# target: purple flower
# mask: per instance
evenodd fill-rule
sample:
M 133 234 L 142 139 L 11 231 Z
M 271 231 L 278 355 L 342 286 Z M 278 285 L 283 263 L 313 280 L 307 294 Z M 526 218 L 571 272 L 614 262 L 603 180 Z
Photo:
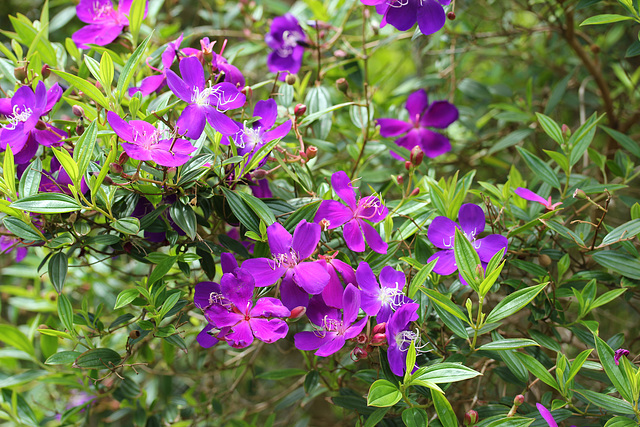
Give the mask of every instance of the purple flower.
M 52 157 L 50 165 L 51 172 L 44 172 L 43 170 L 39 187 L 39 192 L 51 192 L 64 193 L 69 195 L 73 195 L 68 185 L 73 185 L 73 182 L 66 171 L 61 165 L 56 157 Z M 88 190 L 84 177 L 82 177 L 81 184 L 81 192 L 85 194 Z
M 238 126 L 238 130 L 233 136 L 234 143 L 238 149 L 238 155 L 247 157 L 247 163 L 249 163 L 255 153 L 267 143 L 277 139 L 283 138 L 291 130 L 292 124 L 291 120 L 288 120 L 282 124 L 272 129 L 275 124 L 277 116 L 277 106 L 275 100 L 269 99 L 256 102 L 254 109 L 254 117 L 259 118 L 249 126 L 236 122 Z M 267 160 L 267 155 L 260 162 L 257 167 L 263 166 Z
M 0 147 L 5 151 L 8 144 L 14 156 L 15 163 L 20 164 L 28 163 L 35 154 L 40 144 L 47 146 L 57 146 L 62 145 L 63 139 L 67 137 L 67 133 L 47 123 L 41 121 L 40 117 L 47 115 L 62 96 L 62 90 L 56 82 L 48 91 L 41 80 L 37 85 L 35 92 L 28 86 L 23 86 L 17 89 L 11 100 L 4 99 L 1 112 L 7 116 L 9 123 L 2 126 L 0 133 Z
M 460 209 L 458 217 L 460 226 L 445 216 L 435 217 L 428 229 L 428 237 L 432 244 L 443 250 L 437 252 L 429 258 L 428 262 L 438 259 L 433 271 L 441 275 L 450 275 L 457 270 L 454 251 L 455 228 L 460 229 L 468 240 L 472 243 L 482 262 L 488 263 L 495 254 L 499 251 L 506 253 L 508 242 L 506 237 L 496 234 L 489 235 L 481 239 L 476 239 L 485 229 L 485 216 L 483 211 L 479 206 L 472 204 L 463 204 Z
M 357 283 L 354 269 L 348 264 L 336 258 L 338 252 L 335 252 L 332 256 L 319 255 L 320 260 L 317 262 L 325 267 L 329 275 L 330 279 L 322 292 L 322 296 L 325 304 L 331 307 L 342 308 L 342 302 L 344 290 L 342 282 L 348 285 Z
M 429 157 L 434 158 L 451 150 L 450 141 L 443 135 L 426 128 L 429 127 L 441 129 L 446 128 L 459 118 L 457 107 L 447 101 L 436 101 L 430 104 L 425 90 L 421 89 L 411 94 L 407 99 L 406 108 L 409 114 L 409 122 L 405 122 L 398 119 L 386 118 L 378 119 L 377 122 L 380 126 L 380 134 L 384 137 L 392 137 L 407 133 L 395 141 L 397 145 L 410 150 L 417 146 Z M 426 3 L 434 0 L 425 0 Z M 398 155 L 393 156 L 400 159 Z
M 308 294 L 316 295 L 322 292 L 330 279 L 329 275 L 323 266 L 316 262 L 302 262 L 309 258 L 316 248 L 320 239 L 320 225 L 303 220 L 297 226 L 293 236 L 281 225 L 277 222 L 271 225 L 267 229 L 268 240 L 273 259 L 263 258 L 248 259 L 243 263 L 242 267 L 250 272 L 258 281 L 257 286 L 269 286 L 275 284 L 279 279 L 283 278 L 280 288 L 281 297 L 285 306 L 290 309 L 308 305 Z
M 380 273 L 380 285 L 378 282 L 369 264 L 365 262 L 361 262 L 356 271 L 357 283 L 361 290 L 362 298 L 362 308 L 369 316 L 373 316 L 377 315 L 376 320 L 377 323 L 387 322 L 394 311 L 399 307 L 407 303 L 414 302 L 403 294 L 403 289 L 406 283 L 405 275 L 389 266 L 385 266 Z
M 80 0 L 80 2 L 76 7 L 77 16 L 83 22 L 90 24 L 75 32 L 72 36 L 73 41 L 82 49 L 88 49 L 87 44 L 94 44 L 102 46 L 106 45 L 114 41 L 122 32 L 125 27 L 129 25 L 128 14 L 129 16 L 132 0 L 120 0 L 117 9 L 114 9 L 113 4 L 111 0 Z M 145 18 L 146 16 L 149 2 L 145 2 Z
M 562 202 L 558 202 L 553 205 L 551 197 L 545 199 L 532 191 L 522 187 L 518 187 L 515 191 L 514 189 L 515 194 L 522 198 L 526 200 L 533 201 L 537 202 L 543 205 L 547 210 L 551 211 L 555 210 L 558 206 L 562 205 Z
M 558 425 L 551 413 L 546 407 L 539 403 L 536 403 L 536 406 L 539 412 L 543 418 L 547 423 L 549 427 L 558 427 Z M 570 426 L 573 427 L 577 427 L 575 426 Z
M 253 179 L 249 178 L 249 181 L 253 183 L 250 187 L 253 195 L 258 198 L 272 198 L 273 194 L 269 186 L 269 182 L 267 178 L 261 179 L 256 182 Z
M 274 50 L 269 54 L 267 61 L 268 68 L 272 72 L 287 71 L 293 74 L 297 73 L 301 67 L 304 49 L 307 44 L 307 38 L 303 30 L 295 16 L 287 12 L 284 16 L 274 18 L 269 32 L 265 37 L 265 41 L 269 47 Z M 279 77 L 283 81 L 286 77 L 286 73 Z
M 348 205 L 346 206 L 335 200 L 324 200 L 320 205 L 313 221 L 317 222 L 324 221 L 328 222 L 327 229 L 334 229 L 345 224 L 343 235 L 348 248 L 355 252 L 363 252 L 365 248 L 365 238 L 372 250 L 378 253 L 386 254 L 388 246 L 374 228 L 368 221 L 375 223 L 382 221 L 388 215 L 388 210 L 379 198 L 374 195 L 362 198 L 356 202 L 356 193 L 346 172 L 340 171 L 333 174 L 331 179 L 332 187 L 339 197 Z
M 228 63 L 228 62 L 222 55 L 226 43 L 226 39 L 223 45 L 220 54 L 213 52 L 213 47 L 216 41 L 210 42 L 208 37 L 205 37 L 200 40 L 201 48 L 200 50 L 192 48 L 186 48 L 182 51 L 185 56 L 194 56 L 198 58 L 203 65 L 206 64 L 206 58 L 211 57 L 211 62 L 213 73 L 218 72 L 223 73 L 223 81 L 233 84 L 234 86 L 245 87 L 245 79 L 244 77 L 238 68 Z
M 128 142 L 122 143 L 123 148 L 129 157 L 136 160 L 147 161 L 153 161 L 159 165 L 163 166 L 172 167 L 181 166 L 190 159 L 190 153 L 196 150 L 189 141 L 168 135 L 163 138 L 163 133 L 150 123 L 142 120 L 133 120 L 127 123 L 115 113 L 109 111 L 107 115 L 108 122 L 119 137 Z
M 0 254 L 8 254 L 15 251 L 15 262 L 20 263 L 26 256 L 28 251 L 26 247 L 17 246 L 21 243 L 19 240 L 6 235 L 0 235 Z M 3 226 L 0 230 L 4 232 L 9 232 Z
M 351 339 L 359 335 L 368 320 L 367 316 L 356 322 L 357 317 L 360 306 L 360 292 L 353 284 L 349 284 L 344 291 L 342 304 L 343 311 L 341 316 L 338 309 L 327 307 L 321 297 L 314 297 L 307 311 L 307 315 L 312 323 L 319 328 L 314 331 L 305 331 L 294 335 L 295 345 L 298 349 L 307 351 L 316 350 L 315 355 L 327 357 L 342 349 L 347 339 Z
M 626 349 L 620 348 L 621 349 L 617 349 L 614 354 L 614 360 L 616 365 L 619 365 L 619 362 L 621 357 L 629 355 L 630 351 Z
M 223 113 L 228 110 L 242 107 L 246 99 L 244 94 L 240 93 L 234 85 L 229 83 L 221 83 L 205 87 L 205 81 L 204 70 L 199 60 L 193 56 L 181 60 L 179 64 L 182 79 L 171 70 L 166 70 L 167 80 L 169 87 L 176 96 L 189 104 L 183 111 L 177 122 L 178 132 L 194 139 L 200 138 L 205 126 L 205 119 L 217 131 L 225 135 L 233 135 L 239 130 L 235 122 Z
M 418 319 L 417 311 L 420 305 L 416 303 L 409 303 L 403 305 L 392 314 L 386 326 L 386 335 L 389 346 L 387 352 L 388 359 L 391 370 L 395 375 L 402 376 L 406 369 L 406 361 L 407 351 L 412 343 L 419 340 L 419 334 L 409 329 L 410 323 Z
M 176 57 L 184 36 L 181 34 L 176 40 L 167 44 L 167 46 L 161 56 L 163 69 L 160 70 L 150 66 L 147 59 L 147 65 L 151 68 L 161 73 L 160 75 L 153 75 L 145 78 L 141 81 L 141 85 L 138 87 L 133 87 L 128 90 L 129 96 L 133 96 L 136 92 L 140 92 L 143 96 L 147 96 L 154 92 L 156 92 L 163 88 L 166 84 L 166 70 L 170 69 Z
M 446 17 L 443 7 L 450 4 L 450 0 L 360 0 L 364 5 L 375 5 L 377 12 L 384 16 L 380 27 L 384 27 L 388 23 L 401 31 L 409 30 L 417 21 L 419 29 L 423 34 L 428 35 L 432 34 L 440 30 L 445 25 Z

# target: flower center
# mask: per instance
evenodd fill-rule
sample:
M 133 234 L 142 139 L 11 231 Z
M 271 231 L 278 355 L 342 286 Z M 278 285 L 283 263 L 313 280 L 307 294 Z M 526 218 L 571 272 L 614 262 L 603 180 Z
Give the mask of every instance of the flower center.
M 398 8 L 400 8 L 409 4 L 410 0 L 389 0 L 387 4 L 391 7 Z M 420 0 L 420 4 L 422 5 L 422 0 Z
M 205 88 L 201 91 L 198 87 L 193 87 L 193 92 L 191 98 L 191 102 L 199 106 L 203 106 L 210 105 L 209 99 L 213 93 L 214 89 L 210 86 Z
M 260 131 L 261 127 L 254 128 L 248 127 L 245 120 L 243 125 L 243 129 L 239 131 L 241 133 L 240 138 L 238 138 L 237 146 L 241 148 L 246 148 L 252 151 L 253 149 L 262 145 L 262 137 Z
M 413 342 L 417 352 L 423 348 L 428 344 L 426 343 L 422 344 L 418 328 L 414 331 L 408 330 L 399 332 L 395 337 L 395 341 L 400 351 L 404 352 L 408 350 L 412 342 Z
M 110 4 L 102 4 L 101 2 L 95 1 L 94 1 L 92 9 L 95 16 L 96 20 L 100 20 L 112 15 L 113 11 L 113 6 Z
M 379 295 L 379 299 L 383 305 L 390 305 L 394 310 L 399 305 L 399 301 L 396 301 L 398 296 L 405 295 L 400 289 L 391 287 L 382 287 Z M 398 284 L 396 281 L 396 287 Z
M 145 150 L 151 150 L 152 146 L 158 142 L 162 133 L 156 129 L 151 133 L 149 133 L 145 130 L 140 131 L 140 130 L 134 128 L 132 135 L 133 135 L 133 143 L 140 146 Z
M 327 332 L 334 332 L 339 335 L 343 335 L 345 333 L 345 329 L 342 321 L 332 318 L 327 315 L 325 315 L 322 320 L 320 327 L 321 329 L 314 330 L 314 334 L 320 338 L 324 338 Z
M 33 112 L 31 108 L 25 108 L 22 112 L 20 106 L 16 105 L 13 108 L 13 114 L 8 117 L 9 123 L 3 127 L 9 130 L 14 130 L 20 122 L 21 123 L 25 122 L 29 119 Z
M 296 266 L 300 262 L 299 256 L 292 248 L 289 253 L 284 253 L 274 256 L 275 266 L 280 267 L 292 268 Z

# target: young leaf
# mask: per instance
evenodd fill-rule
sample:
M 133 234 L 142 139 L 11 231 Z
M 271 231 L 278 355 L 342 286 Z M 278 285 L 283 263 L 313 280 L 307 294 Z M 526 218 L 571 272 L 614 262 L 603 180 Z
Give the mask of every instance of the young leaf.
M 395 405 L 402 397 L 402 394 L 394 384 L 384 379 L 379 379 L 371 385 L 367 398 L 367 406 L 388 407 Z

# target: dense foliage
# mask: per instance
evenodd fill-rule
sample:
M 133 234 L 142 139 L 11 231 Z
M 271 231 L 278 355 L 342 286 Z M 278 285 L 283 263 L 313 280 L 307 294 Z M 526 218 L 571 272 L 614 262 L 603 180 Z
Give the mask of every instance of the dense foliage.
M 301 0 L 289 4 L 282 1 L 108 0 L 48 0 L 39 5 L 6 1 L 0 7 L 0 162 L 0 418 L 10 425 L 208 425 L 607 426 L 626 427 L 640 424 L 640 373 L 635 358 L 640 350 L 635 324 L 640 308 L 640 199 L 638 193 L 640 148 L 639 39 L 640 10 L 637 0 Z

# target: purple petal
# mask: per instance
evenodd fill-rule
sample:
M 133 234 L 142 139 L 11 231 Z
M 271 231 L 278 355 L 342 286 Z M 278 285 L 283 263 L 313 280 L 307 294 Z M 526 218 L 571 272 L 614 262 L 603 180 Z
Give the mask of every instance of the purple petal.
M 325 319 L 332 319 L 338 321 L 341 319 L 341 313 L 335 308 L 327 306 L 320 295 L 315 295 L 309 300 L 306 314 L 311 323 L 317 326 L 323 326 Z M 342 300 L 340 304 L 342 306 Z
M 463 204 L 459 210 L 458 219 L 460 227 L 468 239 L 472 241 L 474 239 L 484 231 L 485 225 L 485 215 L 482 208 L 474 204 Z
M 221 111 L 226 111 L 232 109 L 241 108 L 246 103 L 246 96 L 240 92 L 236 86 L 229 83 L 223 82 L 213 86 L 213 91 L 209 99 L 210 104 Z
M 182 80 L 176 73 L 169 69 L 164 72 L 166 73 L 167 83 L 172 92 L 180 99 L 186 102 L 191 103 L 191 97 L 193 93 L 193 89 Z
M 361 308 L 367 315 L 371 316 L 375 316 L 379 313 L 382 306 L 382 303 L 380 299 L 379 290 L 375 293 L 370 293 L 365 291 L 361 292 Z
M 558 427 L 558 425 L 554 419 L 550 411 L 540 403 L 536 403 L 536 406 L 541 415 L 550 427 Z
M 221 266 L 223 273 L 232 273 L 237 267 L 238 269 L 238 265 L 237 261 L 234 256 L 230 253 L 225 252 L 220 255 L 220 260 Z
M 425 35 L 430 35 L 440 30 L 445 25 L 446 17 L 443 7 L 436 0 L 421 0 L 421 5 L 417 11 L 417 21 L 421 32 Z
M 220 305 L 213 305 L 205 311 L 205 313 L 210 321 L 218 328 L 227 327 L 232 327 L 239 322 L 244 321 L 245 315 L 231 311 L 230 312 L 227 308 Z
M 198 343 L 204 348 L 209 348 L 213 346 L 219 342 L 217 338 L 207 333 L 215 327 L 212 324 L 208 323 L 202 331 L 198 334 L 196 338 Z
M 413 128 L 404 136 L 394 141 L 398 146 L 405 148 L 410 150 L 416 146 L 420 145 L 421 141 L 421 133 L 419 128 Z
M 407 352 L 401 351 L 397 344 L 393 343 L 393 345 L 390 345 L 387 352 L 387 356 L 390 368 L 393 373 L 398 376 L 403 376 L 406 368 L 406 358 Z
M 64 131 L 47 123 L 45 124 L 47 129 L 41 130 L 37 129 L 33 129 L 31 132 L 39 144 L 47 146 L 59 146 L 63 144 L 62 139 L 68 138 L 68 134 Z
M 46 104 L 44 108 L 44 113 L 48 113 L 55 105 L 61 98 L 62 94 L 62 88 L 56 83 L 47 91 L 46 100 Z
M 421 126 L 425 126 L 439 128 L 443 129 L 447 127 L 458 119 L 459 115 L 458 109 L 452 104 L 447 101 L 434 101 L 429 107 L 425 113 L 421 117 L 420 122 Z
M 433 271 L 438 274 L 445 276 L 452 274 L 457 270 L 457 265 L 455 261 L 455 257 L 453 249 L 436 252 L 428 259 L 428 263 L 436 259 L 437 261 Z
M 253 297 L 253 292 L 255 285 L 253 276 L 245 269 L 238 269 L 235 274 L 227 273 L 223 275 L 220 282 L 220 286 L 223 296 L 234 304 L 241 312 L 246 314 L 248 305 Z
M 359 223 L 364 233 L 367 242 L 370 248 L 374 251 L 381 254 L 386 254 L 388 249 L 388 244 L 382 240 L 382 238 L 378 232 L 376 231 L 374 227 L 362 220 L 358 220 Z
M 353 323 L 356 319 L 360 308 L 361 297 L 360 292 L 353 284 L 349 284 L 346 288 L 343 295 L 343 321 L 344 325 L 349 325 Z
M 24 144 L 18 153 L 17 149 L 14 155 L 14 162 L 17 164 L 25 164 L 30 162 L 30 161 L 35 155 L 39 147 L 39 145 L 34 135 L 35 133 L 33 130 L 26 138 Z
M 81 0 L 76 7 L 76 12 L 78 17 L 82 22 L 89 23 L 95 23 L 108 21 L 112 20 L 110 12 L 113 11 L 113 5 L 111 0 Z M 102 13 L 98 13 L 98 11 L 103 11 Z
M 196 88 L 202 91 L 205 86 L 205 79 L 203 67 L 200 61 L 195 57 L 188 57 L 182 59 L 179 64 L 179 67 L 183 81 L 188 86 L 192 88 Z
M 356 200 L 355 191 L 347 174 L 343 171 L 339 171 L 332 174 L 331 182 L 333 189 L 340 199 L 342 199 L 352 210 L 356 210 Z
M 123 148 L 129 157 L 135 160 L 149 161 L 152 160 L 151 152 L 141 146 L 129 143 L 121 143 Z
M 382 119 L 377 119 L 377 123 L 380 127 L 380 135 L 383 137 L 393 137 L 408 132 L 412 128 L 412 124 L 397 119 L 385 118 L 380 118 Z
M 333 229 L 341 226 L 353 218 L 353 211 L 338 201 L 330 200 L 323 200 L 320 205 L 314 219 L 315 222 L 319 222 L 324 219 L 329 220 L 329 229 Z
M 519 187 L 515 190 L 514 189 L 515 194 L 526 200 L 533 201 L 540 203 L 546 206 L 547 204 L 547 200 L 532 191 L 525 188 Z
M 113 24 L 109 23 L 104 25 L 94 24 L 86 26 L 77 31 L 72 35 L 72 39 L 80 48 L 84 49 L 88 48 L 87 44 L 95 44 L 101 46 L 109 44 L 115 40 L 122 32 L 124 25 Z
M 389 288 L 394 288 L 402 291 L 406 283 L 406 278 L 403 272 L 395 270 L 392 266 L 385 266 L 381 271 L 379 278 L 380 278 L 380 285 Z
M 292 310 L 297 307 L 306 307 L 309 303 L 309 294 L 294 282 L 291 274 L 287 274 L 280 285 L 280 294 L 282 302 L 287 309 Z
M 39 81 L 36 86 L 35 97 L 34 110 L 38 110 L 42 111 L 45 107 L 47 99 L 47 94 L 46 96 L 47 91 L 45 86 L 43 82 Z
M 335 335 L 332 340 L 324 343 L 315 353 L 318 356 L 327 357 L 335 353 L 344 347 L 345 341 L 345 337 L 341 335 Z M 329 333 L 326 335 L 330 336 L 333 334 Z
M 268 297 L 263 297 L 257 301 L 254 307 L 250 310 L 251 317 L 289 317 L 291 314 L 290 310 L 285 307 L 279 299 Z
M 369 319 L 367 315 L 352 325 L 345 331 L 344 336 L 345 339 L 351 339 L 355 337 L 361 333 L 367 323 Z
M 252 344 L 254 340 L 254 336 L 248 321 L 242 321 L 233 327 L 231 332 L 226 335 L 225 338 L 229 344 L 231 346 L 235 348 L 243 348 L 247 347 Z
M 285 267 L 280 267 L 276 265 L 275 261 L 265 258 L 256 258 L 247 260 L 242 264 L 242 268 L 247 269 L 253 276 L 256 281 L 256 286 L 260 287 L 273 285 L 284 275 L 287 270 Z
M 458 227 L 456 223 L 450 219 L 444 216 L 439 216 L 434 218 L 428 229 L 427 235 L 430 242 L 435 246 L 441 249 L 448 249 L 453 248 L 454 244 L 455 230 Z
M 421 89 L 417 91 L 412 93 L 407 99 L 406 108 L 409 113 L 409 116 L 412 121 L 417 122 L 417 117 L 422 114 L 429 105 L 428 96 L 426 90 Z M 410 28 L 414 24 L 411 24 Z M 415 19 L 413 22 L 415 23 Z
M 401 6 L 395 7 L 391 7 L 387 10 L 386 17 L 386 21 L 400 31 L 405 31 L 410 29 L 416 22 L 417 17 L 418 1 L 408 1 Z
M 216 294 L 220 294 L 221 292 L 219 284 L 212 282 L 205 281 L 200 283 L 196 284 L 194 292 L 194 302 L 197 307 L 203 310 L 211 305 L 210 299 L 212 293 Z
M 28 86 L 22 86 L 16 90 L 11 100 L 12 108 L 19 107 L 21 112 L 29 108 L 33 108 L 35 104 L 35 94 L 32 89 Z
M 205 119 L 207 115 L 207 111 L 206 107 L 203 107 L 193 104 L 187 106 L 183 111 L 177 122 L 178 133 L 183 134 L 192 139 L 198 139 L 204 130 L 205 124 Z
M 167 44 L 167 46 L 161 56 L 164 69 L 169 69 L 173 63 L 176 57 L 176 53 L 180 48 L 183 38 L 183 34 L 181 34 L 176 40 Z
M 355 252 L 364 252 L 365 248 L 364 238 L 363 233 L 357 220 L 353 219 L 345 224 L 343 232 L 343 236 L 347 245 L 349 249 Z
M 285 254 L 288 256 L 292 247 L 292 236 L 282 225 L 277 222 L 267 227 L 267 232 L 268 240 L 271 252 L 275 256 Z
M 503 255 L 506 251 L 508 246 L 508 239 L 501 235 L 496 234 L 492 234 L 485 237 L 474 242 L 474 246 L 481 260 L 485 262 L 489 262 L 494 255 L 499 251 L 503 251 Z
M 365 292 L 371 294 L 379 294 L 380 290 L 380 286 L 370 266 L 367 262 L 361 262 L 358 266 L 356 273 L 357 284 L 360 289 Z
M 291 247 L 298 257 L 299 261 L 309 258 L 316 248 L 320 239 L 321 233 L 320 225 L 316 223 L 310 223 L 303 219 L 297 226 L 294 232 Z
M 327 265 L 327 270 L 329 274 L 330 279 L 325 287 L 322 292 L 322 297 L 325 303 L 329 306 L 338 308 L 342 308 L 342 298 L 344 290 L 341 282 L 339 278 L 335 269 Z M 323 262 L 326 264 L 325 260 L 317 261 L 322 264 Z
M 130 96 L 139 91 L 144 96 L 148 96 L 164 86 L 166 77 L 162 74 L 158 75 L 154 75 L 144 78 L 141 82 L 140 87 L 136 88 L 130 88 L 129 93 Z
M 270 129 L 275 123 L 277 115 L 277 107 L 276 103 L 274 99 L 269 99 L 267 100 L 261 100 L 256 103 L 253 113 L 254 117 L 261 117 L 258 121 L 254 122 L 254 128 L 259 126 L 265 129 Z
M 451 151 L 451 144 L 448 138 L 441 134 L 421 127 L 418 132 L 419 134 L 419 142 L 418 144 L 427 157 L 434 158 Z
M 274 129 L 269 131 L 265 132 L 262 137 L 263 142 L 270 142 L 276 139 L 282 138 L 288 134 L 291 130 L 292 124 L 291 120 L 287 120 L 287 121 L 283 123 Z
M 386 333 L 389 338 L 390 342 L 395 342 L 395 337 L 400 331 L 405 330 L 412 321 L 416 321 L 419 317 L 417 311 L 419 307 L 419 303 L 409 303 L 401 306 L 391 317 L 387 325 Z
M 302 60 L 304 52 L 304 48 L 297 46 L 289 52 L 282 52 L 279 50 L 274 51 L 269 54 L 267 58 L 267 65 L 270 72 L 288 71 L 293 74 L 297 73 L 300 69 L 302 64 Z
M 304 331 L 304 332 L 297 333 L 294 337 L 295 347 L 300 350 L 307 351 L 315 350 L 324 345 L 329 338 L 325 335 L 323 335 L 319 332 Z
M 302 262 L 293 268 L 294 274 L 294 280 L 296 284 L 310 294 L 315 295 L 321 293 L 322 291 L 329 281 L 330 277 L 325 268 L 316 262 Z
M 134 141 L 133 134 L 133 130 L 130 124 L 125 121 L 117 114 L 113 112 L 109 111 L 107 114 L 107 120 L 109 124 L 117 135 L 122 139 L 126 141 L 132 142 Z
M 355 273 L 354 269 L 348 264 L 338 259 L 334 259 L 330 262 L 340 274 L 345 284 L 350 284 L 348 283 L 357 284 L 356 280 Z
M 209 123 L 215 130 L 224 135 L 232 135 L 238 132 L 239 128 L 237 124 L 231 119 L 222 113 L 218 111 L 212 107 L 207 107 L 205 110 L 207 119 Z
M 386 208 L 378 197 L 371 195 L 373 196 L 369 196 L 361 198 L 358 203 L 357 217 L 363 219 L 369 220 L 373 223 L 377 223 L 383 220 L 387 216 L 388 212 L 388 208 Z
M 249 323 L 256 338 L 266 343 L 271 343 L 287 336 L 288 330 L 288 326 L 286 322 L 281 319 L 273 319 L 269 320 L 252 318 Z

